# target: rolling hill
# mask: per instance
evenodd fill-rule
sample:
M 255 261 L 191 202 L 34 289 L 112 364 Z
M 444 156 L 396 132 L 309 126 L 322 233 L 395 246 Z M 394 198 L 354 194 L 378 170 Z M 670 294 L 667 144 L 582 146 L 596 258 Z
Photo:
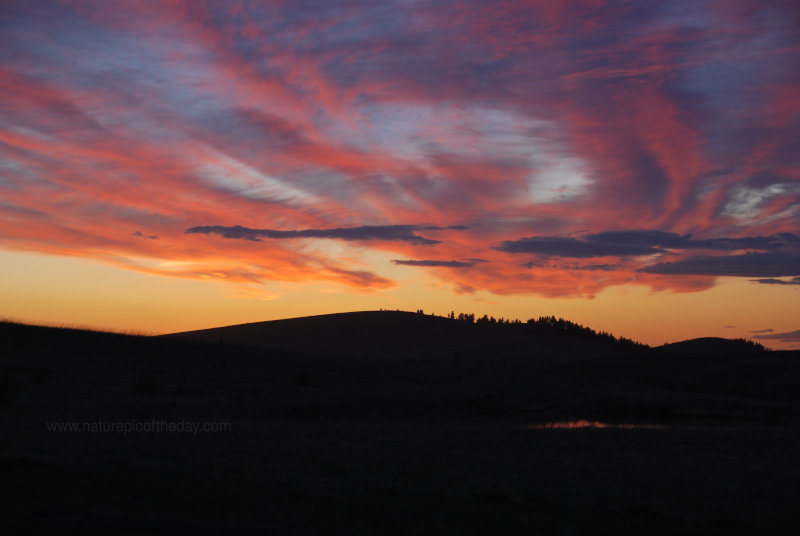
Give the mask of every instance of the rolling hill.
M 466 319 L 451 318 L 400 311 L 362 311 L 259 322 L 164 335 L 165 338 L 211 343 L 222 343 L 265 348 L 278 348 L 332 355 L 369 355 L 377 357 L 405 354 L 413 354 L 420 357 L 498 355 L 508 356 L 553 357 L 610 355 L 642 351 L 647 347 L 626 339 L 619 339 L 556 317 L 542 317 L 524 322 L 501 322 L 490 318 Z
M 69 533 L 171 533 L 383 534 L 436 533 L 484 534 L 488 532 L 570 534 L 593 532 L 667 534 L 751 534 L 764 528 L 796 526 L 796 454 L 800 446 L 800 352 L 678 353 L 649 349 L 549 316 L 524 324 L 457 320 L 396 311 L 349 313 L 249 324 L 156 337 L 147 337 L 0 323 L 0 468 L 9 497 L 0 506 L 0 514 L 13 534 L 57 529 Z M 225 429 L 195 432 L 91 430 L 101 424 L 119 426 L 150 424 L 225 425 Z
M 764 346 L 755 342 L 743 339 L 729 339 L 714 337 L 706 337 L 665 344 L 656 348 L 656 350 L 676 354 L 724 354 L 747 353 L 762 352 L 766 350 Z

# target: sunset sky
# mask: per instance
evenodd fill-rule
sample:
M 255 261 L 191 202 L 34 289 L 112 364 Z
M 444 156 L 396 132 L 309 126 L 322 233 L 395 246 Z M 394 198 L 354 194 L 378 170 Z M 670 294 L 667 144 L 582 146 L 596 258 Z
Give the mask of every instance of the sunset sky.
M 800 348 L 800 4 L 795 1 L 471 1 L 242 1 L 80 1 L 2 2 L 0 18 L 0 317 L 25 321 L 157 333 L 314 314 L 383 308 L 526 318 L 551 314 L 654 345 L 701 336 L 750 337 L 772 348 Z

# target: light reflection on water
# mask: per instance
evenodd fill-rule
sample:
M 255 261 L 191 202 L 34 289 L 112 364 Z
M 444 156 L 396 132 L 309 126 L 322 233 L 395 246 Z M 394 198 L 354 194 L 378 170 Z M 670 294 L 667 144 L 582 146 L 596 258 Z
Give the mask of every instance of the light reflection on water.
M 538 429 L 542 430 L 555 429 L 583 429 L 587 428 L 610 429 L 664 429 L 666 426 L 651 424 L 628 424 L 608 423 L 596 421 L 580 420 L 575 421 L 553 422 L 547 423 L 531 424 L 526 427 L 529 429 Z

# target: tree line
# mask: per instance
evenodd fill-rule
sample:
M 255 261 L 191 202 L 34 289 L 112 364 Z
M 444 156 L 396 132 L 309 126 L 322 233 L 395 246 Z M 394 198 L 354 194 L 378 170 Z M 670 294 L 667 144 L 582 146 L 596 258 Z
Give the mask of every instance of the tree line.
M 605 331 L 596 331 L 590 328 L 571 321 L 553 316 L 540 316 L 536 318 L 530 318 L 524 322 L 518 319 L 498 318 L 487 315 L 478 317 L 470 313 L 456 313 L 452 310 L 445 318 L 479 326 L 498 326 L 508 329 L 518 329 L 537 334 L 560 334 L 572 336 L 601 339 L 609 342 L 622 344 L 627 346 L 645 349 L 648 345 L 623 337 L 617 337 Z M 424 315 L 423 309 L 418 309 L 415 314 Z

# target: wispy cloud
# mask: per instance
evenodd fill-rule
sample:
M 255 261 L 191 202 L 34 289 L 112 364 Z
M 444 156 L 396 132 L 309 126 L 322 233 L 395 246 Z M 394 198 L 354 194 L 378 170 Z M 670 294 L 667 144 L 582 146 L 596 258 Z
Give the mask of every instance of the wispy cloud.
M 537 236 L 505 241 L 494 249 L 509 253 L 527 253 L 563 257 L 586 258 L 592 257 L 650 255 L 676 250 L 703 249 L 729 251 L 748 249 L 772 251 L 787 248 L 800 248 L 800 237 L 791 233 L 782 233 L 773 235 L 731 238 L 696 239 L 691 236 L 655 230 L 632 230 L 628 231 L 611 231 L 587 235 L 581 238 L 554 236 Z
M 703 239 L 656 230 L 632 230 L 628 231 L 613 231 L 591 234 L 580 237 L 544 236 L 527 237 L 503 242 L 493 249 L 506 253 L 534 255 L 545 258 L 576 258 L 615 257 L 620 258 L 678 256 L 677 261 L 648 263 L 647 258 L 633 264 L 629 262 L 627 267 L 643 273 L 669 275 L 733 276 L 767 278 L 754 281 L 759 283 L 786 285 L 800 284 L 800 278 L 782 281 L 773 277 L 800 275 L 800 238 L 792 233 L 781 233 L 765 236 L 728 237 Z M 608 270 L 619 266 L 608 264 L 576 264 L 560 266 L 564 269 L 583 270 Z M 707 250 L 714 255 L 691 255 L 692 250 Z M 532 261 L 524 265 L 530 267 L 543 266 Z
M 259 241 L 263 238 L 274 239 L 288 239 L 309 238 L 332 239 L 351 241 L 359 240 L 364 241 L 374 240 L 407 242 L 415 244 L 430 245 L 441 243 L 441 241 L 428 238 L 415 234 L 416 231 L 444 230 L 465 230 L 465 226 L 451 226 L 447 227 L 407 225 L 364 226 L 344 228 L 292 230 L 253 229 L 237 225 L 232 227 L 218 226 L 198 226 L 187 229 L 184 233 L 191 234 L 216 234 L 228 239 L 242 239 L 254 241 Z
M 131 236 L 151 240 L 155 240 L 159 238 L 158 235 L 146 235 L 139 231 L 136 231 L 131 234 Z
M 359 289 L 392 285 L 380 273 L 384 259 L 428 259 L 433 245 L 440 263 L 469 263 L 478 257 L 491 261 L 474 270 L 435 270 L 443 265 L 421 265 L 454 289 L 478 289 L 502 295 L 592 296 L 611 285 L 639 284 L 687 292 L 711 288 L 717 275 L 752 277 L 761 285 L 794 285 L 800 228 L 797 116 L 799 43 L 794 5 L 775 3 L 753 15 L 739 3 L 708 0 L 634 3 L 485 2 L 329 2 L 310 9 L 295 1 L 267 5 L 210 0 L 186 9 L 179 4 L 87 0 L 77 2 L 6 2 L 0 12 L 0 244 L 3 248 L 118 260 L 119 266 L 179 277 L 292 282 L 335 281 Z M 192 268 L 167 270 L 143 265 L 139 260 L 192 262 Z M 460 232 L 450 222 L 470 222 L 469 232 Z
M 484 259 L 467 259 L 459 261 L 455 260 L 446 261 L 440 260 L 408 260 L 396 259 L 391 262 L 397 265 L 424 267 L 437 267 L 460 268 L 468 268 L 480 263 L 490 262 Z
M 645 267 L 641 271 L 653 274 L 682 275 L 686 274 L 699 275 L 748 277 L 768 278 L 794 275 L 800 273 L 800 253 L 769 252 L 765 253 L 757 252 L 751 252 L 740 255 L 704 256 L 693 256 L 675 262 L 659 263 Z
M 766 278 L 749 280 L 753 282 L 761 284 L 774 285 L 782 285 L 795 286 L 800 285 L 800 277 L 793 277 L 795 278 L 788 279 Z
M 800 330 L 793 330 L 795 331 L 775 333 L 757 335 L 753 338 L 764 340 L 772 340 L 784 342 L 800 342 Z
M 570 237 L 539 236 L 523 238 L 515 240 L 505 241 L 495 248 L 499 251 L 510 253 L 522 253 L 561 257 L 584 258 L 611 256 L 646 255 L 663 252 L 663 250 L 652 246 L 620 243 L 594 243 L 588 240 L 580 240 Z

